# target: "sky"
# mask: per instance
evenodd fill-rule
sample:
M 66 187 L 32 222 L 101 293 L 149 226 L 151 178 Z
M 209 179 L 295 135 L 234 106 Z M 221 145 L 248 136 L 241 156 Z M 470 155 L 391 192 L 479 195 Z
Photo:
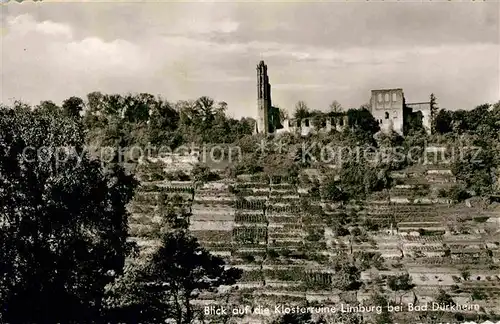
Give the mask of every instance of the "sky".
M 351 0 L 343 2 L 149 2 L 87 2 L 83 3 L 13 2 L 1 6 L 1 77 L 0 94 L 2 103 L 8 104 L 15 100 L 36 104 L 43 100 L 51 100 L 57 103 L 73 95 L 84 97 L 94 91 L 109 93 L 147 92 L 174 101 L 208 96 L 227 103 L 229 115 L 236 118 L 257 115 L 256 65 L 262 60 L 266 62 L 272 90 L 273 105 L 292 112 L 297 101 L 304 100 L 311 109 L 327 111 L 330 103 L 336 99 L 345 108 L 358 107 L 370 100 L 370 89 L 403 88 L 407 102 L 427 101 L 431 93 L 435 93 L 440 107 L 448 109 L 470 109 L 480 104 L 500 101 L 500 1 L 473 2 L 418 2 L 412 1 L 360 2 Z

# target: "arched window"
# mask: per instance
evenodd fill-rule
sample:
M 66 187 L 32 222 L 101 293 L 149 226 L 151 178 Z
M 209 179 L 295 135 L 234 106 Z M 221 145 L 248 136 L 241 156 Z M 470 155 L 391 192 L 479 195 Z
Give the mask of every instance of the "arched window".
M 389 102 L 389 95 L 387 92 L 385 95 L 385 102 Z
M 382 102 L 382 95 L 380 92 L 378 95 L 378 102 Z
M 398 94 L 394 93 L 392 95 L 392 101 L 395 102 L 397 101 L 397 95 Z
M 385 112 L 385 119 L 389 119 L 389 112 Z

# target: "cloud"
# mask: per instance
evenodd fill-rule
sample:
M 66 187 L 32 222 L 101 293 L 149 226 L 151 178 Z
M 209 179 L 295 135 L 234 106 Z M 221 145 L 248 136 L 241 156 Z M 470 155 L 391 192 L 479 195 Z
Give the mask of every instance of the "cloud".
M 47 20 L 42 22 L 37 22 L 31 15 L 27 14 L 17 16 L 13 17 L 12 16 L 8 17 L 6 21 L 7 27 L 7 33 L 13 33 L 18 36 L 32 33 L 44 35 L 55 36 L 62 36 L 68 38 L 72 38 L 72 30 L 70 26 L 62 24 Z
M 325 109 L 334 98 L 347 107 L 356 107 L 368 100 L 371 88 L 403 87 L 410 101 L 425 100 L 432 91 L 437 94 L 441 107 L 470 108 L 481 102 L 499 100 L 499 76 L 498 13 L 474 6 L 465 8 L 451 5 L 393 4 L 370 6 L 366 4 L 300 3 L 291 4 L 213 3 L 181 4 L 175 3 L 99 4 L 52 6 L 49 10 L 44 7 L 24 6 L 11 7 L 4 22 L 7 32 L 2 41 L 3 49 L 0 63 L 3 80 L 2 101 L 14 96 L 35 103 L 43 99 L 60 101 L 72 95 L 84 96 L 91 91 L 114 92 L 146 92 L 162 95 L 170 100 L 193 99 L 204 94 L 229 103 L 229 112 L 237 116 L 256 115 L 255 65 L 262 59 L 268 64 L 274 104 L 292 110 L 297 100 L 304 100 L 314 109 Z
M 2 40 L 1 74 L 4 81 L 2 85 L 2 101 L 6 102 L 11 98 L 23 99 L 35 104 L 42 100 L 50 100 L 59 101 L 73 94 L 83 95 L 82 90 L 90 92 L 97 89 L 101 84 L 111 83 L 118 78 L 130 78 L 147 68 L 150 64 L 147 53 L 143 53 L 141 48 L 125 40 L 117 39 L 110 41 L 105 41 L 97 37 L 85 37 L 78 40 L 73 29 L 70 25 L 48 20 L 37 21 L 30 14 L 6 17 L 6 32 Z
M 238 30 L 239 24 L 238 22 L 232 21 L 227 19 L 220 21 L 200 20 L 196 19 L 188 19 L 184 20 L 174 28 L 171 32 L 175 33 L 186 34 L 199 34 L 224 33 L 232 33 Z

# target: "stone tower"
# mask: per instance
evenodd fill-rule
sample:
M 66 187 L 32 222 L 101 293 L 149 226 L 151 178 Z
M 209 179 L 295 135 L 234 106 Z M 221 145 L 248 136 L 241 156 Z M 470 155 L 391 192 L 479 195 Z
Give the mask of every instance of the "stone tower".
M 271 88 L 268 77 L 267 72 L 267 65 L 261 60 L 257 67 L 257 96 L 258 116 L 258 120 L 256 126 L 257 127 L 256 132 L 261 133 L 267 134 L 273 132 L 273 127 L 270 122 L 271 102 Z

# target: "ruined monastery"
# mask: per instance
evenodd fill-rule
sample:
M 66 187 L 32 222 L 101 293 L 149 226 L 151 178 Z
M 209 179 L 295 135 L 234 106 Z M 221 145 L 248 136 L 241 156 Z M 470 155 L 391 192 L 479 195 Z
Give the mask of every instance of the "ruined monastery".
M 297 132 L 304 136 L 312 132 L 322 131 L 328 132 L 334 129 L 339 131 L 349 124 L 347 113 L 328 116 L 325 120 L 319 123 L 313 123 L 313 117 L 308 118 L 280 120 L 280 113 L 278 108 L 272 106 L 271 93 L 271 87 L 267 70 L 267 65 L 261 60 L 257 67 L 257 100 L 258 118 L 255 131 L 257 133 L 272 134 L 278 134 L 284 132 Z M 381 130 L 385 132 L 394 131 L 404 136 L 404 126 L 409 122 L 410 118 L 415 118 L 419 119 L 425 129 L 430 133 L 431 125 L 430 114 L 431 110 L 431 106 L 430 102 L 407 103 L 405 100 L 403 89 L 399 88 L 392 89 L 380 89 L 371 91 L 370 108 L 370 112 L 380 125 Z

